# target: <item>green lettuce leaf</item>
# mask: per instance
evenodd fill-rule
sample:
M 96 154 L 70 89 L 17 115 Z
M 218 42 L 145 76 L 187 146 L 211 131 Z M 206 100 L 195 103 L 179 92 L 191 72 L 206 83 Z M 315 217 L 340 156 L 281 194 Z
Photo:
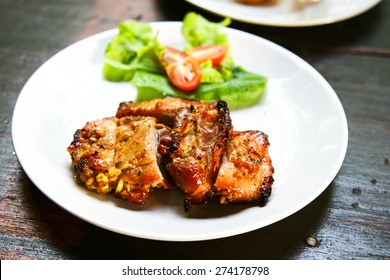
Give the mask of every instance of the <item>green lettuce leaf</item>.
M 225 100 L 228 104 L 230 109 L 233 110 L 244 108 L 257 104 L 260 100 L 267 84 L 267 78 L 247 71 L 240 67 L 237 67 L 232 70 L 232 76 L 229 80 L 217 83 L 202 83 L 198 88 L 191 92 L 185 92 L 181 91 L 172 85 L 169 80 L 165 75 L 139 71 L 135 73 L 131 83 L 137 87 L 138 91 L 136 102 L 151 100 L 155 98 L 171 97 L 192 98 L 200 99 L 208 103 L 220 100 Z
M 136 102 L 146 101 L 147 100 L 151 100 L 155 98 L 161 98 L 170 96 L 173 97 L 178 97 L 182 95 L 180 91 L 172 85 L 166 75 L 159 74 L 142 71 L 137 71 L 134 75 L 131 81 L 132 84 L 137 87 L 137 95 Z
M 228 103 L 230 110 L 235 110 L 255 105 L 260 101 L 267 84 L 267 78 L 263 76 L 249 72 L 241 67 L 236 67 L 231 71 L 232 75 L 231 78 L 222 83 L 202 83 L 196 90 L 194 94 L 195 98 L 203 100 L 207 103 L 218 100 L 224 100 Z
M 142 23 L 134 20 L 127 20 L 119 24 L 119 34 L 113 38 L 106 48 L 103 69 L 103 75 L 107 80 L 116 82 L 123 81 L 130 81 L 132 78 L 135 72 L 140 70 L 155 73 L 163 73 L 164 70 L 155 54 L 157 48 L 160 48 L 160 45 L 156 45 L 157 41 L 153 36 L 153 31 L 150 25 L 146 23 Z
M 188 12 L 185 16 L 183 20 L 182 33 L 185 39 L 185 43 L 184 48 L 185 51 L 192 48 L 199 46 L 212 45 L 224 45 L 229 47 L 229 44 L 227 34 L 221 32 L 221 28 L 228 26 L 231 22 L 231 18 L 226 18 L 222 21 L 218 23 L 212 22 L 209 21 L 202 16 L 198 14 L 193 12 Z

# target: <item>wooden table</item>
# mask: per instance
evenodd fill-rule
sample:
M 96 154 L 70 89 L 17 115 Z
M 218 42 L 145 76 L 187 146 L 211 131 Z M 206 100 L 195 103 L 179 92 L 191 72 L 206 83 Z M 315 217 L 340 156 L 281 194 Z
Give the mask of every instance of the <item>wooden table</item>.
M 83 0 L 32 1 L 26 0 L 1 0 L 0 5 L 0 143 L 1 150 L 0 189 L 0 259 L 390 259 L 390 38 L 390 1 L 384 1 L 364 14 L 343 22 L 318 27 L 292 28 L 269 27 L 233 22 L 231 27 L 253 33 L 275 42 L 297 54 L 317 69 L 332 85 L 343 105 L 347 116 L 349 128 L 349 143 L 345 160 L 337 176 L 325 191 L 305 208 L 283 220 L 261 229 L 237 236 L 215 240 L 195 242 L 169 242 L 146 240 L 122 235 L 99 228 L 81 220 L 65 211 L 46 197 L 29 179 L 21 167 L 15 154 L 11 137 L 12 112 L 17 98 L 23 86 L 36 69 L 57 52 L 70 44 L 95 33 L 116 27 L 119 21 L 130 18 L 146 21 L 171 20 L 181 20 L 186 12 L 193 11 L 201 13 L 211 20 L 221 20 L 216 15 L 206 12 L 180 0 Z M 317 242 L 316 246 L 309 246 L 306 239 L 313 236 Z

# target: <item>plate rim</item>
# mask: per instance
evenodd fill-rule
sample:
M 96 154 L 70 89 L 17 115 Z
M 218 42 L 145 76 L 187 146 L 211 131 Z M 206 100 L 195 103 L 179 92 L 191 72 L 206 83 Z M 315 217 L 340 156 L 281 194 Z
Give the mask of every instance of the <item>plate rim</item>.
M 372 2 L 364 8 L 360 10 L 350 14 L 339 17 L 326 19 L 320 19 L 303 21 L 289 22 L 276 21 L 258 20 L 254 20 L 250 18 L 246 18 L 243 16 L 238 16 L 231 13 L 227 13 L 224 11 L 219 9 L 217 10 L 212 9 L 198 3 L 198 0 L 184 0 L 192 5 L 209 12 L 222 17 L 229 17 L 234 20 L 245 23 L 259 25 L 275 27 L 285 27 L 289 28 L 304 27 L 327 25 L 335 23 L 340 22 L 353 18 L 362 14 L 368 11 L 380 3 L 383 0 L 372 0 Z

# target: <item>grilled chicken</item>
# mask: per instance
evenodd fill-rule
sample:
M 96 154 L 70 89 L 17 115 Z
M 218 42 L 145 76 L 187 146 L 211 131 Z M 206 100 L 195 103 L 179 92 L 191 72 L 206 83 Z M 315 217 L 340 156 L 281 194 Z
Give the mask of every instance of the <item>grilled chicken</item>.
M 183 108 L 189 108 L 191 107 L 196 108 L 200 107 L 213 109 L 215 107 L 215 103 L 209 104 L 201 102 L 197 100 L 190 100 L 179 98 L 168 97 L 166 98 L 160 98 L 154 99 L 150 101 L 146 101 L 138 103 L 132 101 L 122 102 L 120 104 L 115 117 L 132 116 L 152 116 L 157 118 L 159 122 L 167 125 L 172 126 L 175 118 L 177 114 L 178 109 Z
M 226 101 L 220 101 L 209 104 L 177 98 L 164 98 L 139 103 L 129 102 L 120 103 L 116 116 L 89 122 L 74 134 L 74 139 L 68 149 L 76 175 L 89 189 L 102 194 L 113 193 L 117 196 L 137 204 L 144 204 L 153 188 L 169 188 L 177 187 L 184 191 L 184 210 L 189 211 L 193 205 L 212 201 L 222 204 L 255 203 L 264 206 L 271 194 L 274 170 L 268 151 L 269 144 L 267 135 L 259 131 L 234 131 Z
M 166 179 L 160 166 L 160 156 L 157 152 L 157 147 L 160 137 L 170 132 L 168 127 L 157 123 L 155 118 L 151 117 L 129 117 L 117 118 L 113 117 L 89 122 L 81 129 L 77 130 L 74 135 L 74 139 L 71 144 L 67 149 L 70 154 L 75 173 L 85 184 L 88 189 L 93 190 L 101 194 L 105 194 L 114 191 L 116 195 L 137 204 L 143 204 L 149 195 L 151 188 L 171 188 Z
M 208 200 L 213 194 L 213 187 L 220 165 L 223 153 L 224 152 L 232 125 L 226 102 L 220 101 L 215 104 L 213 109 L 201 107 L 195 108 L 193 106 L 181 108 L 177 112 L 172 130 L 170 135 L 161 139 L 158 151 L 168 159 L 165 164 L 165 168 L 172 177 L 178 187 L 185 192 L 184 209 L 190 211 L 192 204 L 201 204 Z
M 222 204 L 237 203 L 246 203 L 255 202 L 262 206 L 267 202 L 270 195 L 273 182 L 273 176 L 274 170 L 271 159 L 268 152 L 269 141 L 267 135 L 259 131 L 240 131 L 242 132 L 233 131 L 230 136 L 218 175 L 214 185 L 214 194 L 213 199 Z

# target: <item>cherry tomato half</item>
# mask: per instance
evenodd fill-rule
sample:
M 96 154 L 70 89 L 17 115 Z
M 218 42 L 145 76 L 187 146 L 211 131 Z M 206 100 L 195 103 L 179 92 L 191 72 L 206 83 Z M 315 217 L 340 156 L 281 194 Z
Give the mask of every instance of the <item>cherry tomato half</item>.
M 161 60 L 161 61 L 165 67 L 166 66 L 170 64 L 176 63 L 180 61 L 185 59 L 188 55 L 185 53 L 176 49 L 169 47 L 165 47 L 165 50 L 162 55 Z
M 188 54 L 192 56 L 201 63 L 210 59 L 212 60 L 212 63 L 214 67 L 218 65 L 219 65 L 226 55 L 228 51 L 228 47 L 221 45 L 211 45 L 207 46 L 204 46 L 196 47 L 187 51 L 187 55 Z
M 190 91 L 196 88 L 200 84 L 201 78 L 201 68 L 199 62 L 195 58 L 175 49 L 167 47 L 162 56 L 161 60 L 165 67 L 166 72 L 169 79 L 173 85 L 180 89 L 184 91 Z

